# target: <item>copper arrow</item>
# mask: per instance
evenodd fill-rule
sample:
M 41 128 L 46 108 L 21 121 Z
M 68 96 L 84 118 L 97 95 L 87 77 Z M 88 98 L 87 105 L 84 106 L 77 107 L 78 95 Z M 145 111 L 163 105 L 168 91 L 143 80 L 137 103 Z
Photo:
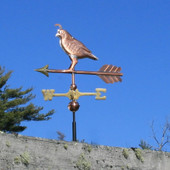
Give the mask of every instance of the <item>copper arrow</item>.
M 49 74 L 47 73 L 62 73 L 73 74 L 71 73 L 78 74 L 83 74 L 94 75 L 98 75 L 101 79 L 107 83 L 112 83 L 120 81 L 121 83 L 122 79 L 119 77 L 124 75 L 122 74 L 124 73 L 120 73 L 121 69 L 121 67 L 119 67 L 111 65 L 105 65 L 101 67 L 99 71 L 89 71 L 73 70 L 64 70 L 52 69 L 48 69 L 49 65 L 47 65 L 39 69 L 36 69 L 34 70 L 42 73 L 48 77 L 49 77 Z

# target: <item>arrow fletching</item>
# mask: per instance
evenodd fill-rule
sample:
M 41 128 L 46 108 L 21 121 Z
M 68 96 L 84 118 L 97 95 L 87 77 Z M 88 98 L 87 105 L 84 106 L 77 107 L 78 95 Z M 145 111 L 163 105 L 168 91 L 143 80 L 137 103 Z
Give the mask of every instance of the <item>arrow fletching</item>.
M 120 82 L 118 81 L 122 82 L 122 80 L 120 76 L 121 75 L 114 75 L 114 73 L 120 73 L 121 69 L 121 67 L 114 66 L 112 65 L 106 65 L 108 64 L 104 65 L 100 68 L 99 72 L 105 73 L 107 73 L 103 75 L 99 75 L 99 76 L 105 83 L 109 83 Z M 108 73 L 108 75 L 106 74 Z M 112 74 L 113 72 L 113 76 Z

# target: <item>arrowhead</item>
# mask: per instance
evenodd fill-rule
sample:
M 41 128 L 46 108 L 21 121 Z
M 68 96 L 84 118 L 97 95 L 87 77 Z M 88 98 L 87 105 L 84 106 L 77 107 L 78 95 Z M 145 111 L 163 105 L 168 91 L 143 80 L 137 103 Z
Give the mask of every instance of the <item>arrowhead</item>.
M 48 70 L 49 65 L 47 65 L 43 67 L 38 69 L 35 69 L 35 71 L 40 72 L 48 77 L 49 77 Z

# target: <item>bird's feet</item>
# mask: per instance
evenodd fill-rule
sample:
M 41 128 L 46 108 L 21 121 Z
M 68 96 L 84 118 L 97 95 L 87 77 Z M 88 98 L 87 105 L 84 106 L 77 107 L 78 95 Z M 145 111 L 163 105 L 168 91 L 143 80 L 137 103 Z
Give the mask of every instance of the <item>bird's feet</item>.
M 74 72 L 74 69 L 70 69 L 70 68 L 66 70 L 63 71 L 65 72 L 69 72 L 67 73 Z
M 75 69 L 75 67 L 78 62 L 77 58 L 72 58 L 72 62 L 68 70 L 68 71 L 73 72 Z

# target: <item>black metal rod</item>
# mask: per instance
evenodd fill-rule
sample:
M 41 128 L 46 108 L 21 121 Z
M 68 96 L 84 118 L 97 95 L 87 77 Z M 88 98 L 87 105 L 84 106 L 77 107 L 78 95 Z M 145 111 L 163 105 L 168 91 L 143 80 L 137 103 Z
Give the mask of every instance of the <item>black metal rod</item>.
M 77 141 L 76 134 L 76 125 L 75 116 L 75 112 L 73 112 L 73 116 L 72 129 L 72 139 L 73 141 Z

